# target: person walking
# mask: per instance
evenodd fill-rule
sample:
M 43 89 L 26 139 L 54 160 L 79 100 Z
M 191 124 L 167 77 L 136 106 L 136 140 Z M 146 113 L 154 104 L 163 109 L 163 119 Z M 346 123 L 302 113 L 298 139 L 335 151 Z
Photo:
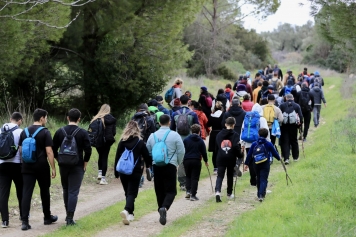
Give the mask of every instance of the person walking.
M 227 108 L 230 107 L 230 101 L 231 100 L 227 99 L 227 95 L 225 93 L 223 89 L 219 89 L 215 100 L 213 100 L 211 110 L 213 111 L 216 101 L 218 101 L 222 102 L 222 103 L 224 110 L 225 112 Z M 229 95 L 230 97 L 230 94 Z
M 192 100 L 190 105 L 189 108 L 195 112 L 197 114 L 199 123 L 201 129 L 200 134 L 199 132 L 201 138 L 206 141 L 206 137 L 209 136 L 210 130 L 211 129 L 207 126 L 208 120 L 208 119 L 202 109 L 201 105 L 196 101 Z
M 222 122 L 222 127 L 225 128 L 225 122 L 228 117 L 234 117 L 235 121 L 234 126 L 234 131 L 238 134 L 240 135 L 242 124 L 246 113 L 241 107 L 241 103 L 239 99 L 237 98 L 233 98 L 230 108 L 227 112 L 224 113 L 224 116 Z
M 254 104 L 258 102 L 257 100 L 258 98 L 259 91 L 260 91 L 262 87 L 262 83 L 264 82 L 259 81 L 257 84 L 256 90 L 255 88 L 253 91 L 253 102 Z
M 158 95 L 159 96 L 155 96 L 157 97 L 155 98 L 158 103 L 158 107 L 159 111 L 163 112 L 165 114 L 169 115 L 169 110 L 163 106 L 164 100 L 162 96 Z
M 177 180 L 177 167 L 182 163 L 185 152 L 184 144 L 180 135 L 176 132 L 170 130 L 170 117 L 166 115 L 162 115 L 160 118 L 160 129 L 153 134 L 151 134 L 148 140 L 146 145 L 150 155 L 153 159 L 153 168 L 155 176 L 154 181 L 154 186 L 158 207 L 158 211 L 160 215 L 160 219 L 159 220 L 162 225 L 166 225 L 167 212 L 172 204 L 177 194 L 176 184 Z M 168 164 L 164 166 L 160 166 L 156 165 L 155 156 L 153 156 L 152 151 L 157 142 L 158 141 L 164 141 L 167 151 L 166 157 L 170 158 Z
M 52 224 L 58 220 L 57 216 L 51 214 L 50 205 L 50 195 L 51 177 L 53 180 L 56 176 L 56 171 L 54 157 L 52 148 L 53 144 L 52 137 L 49 131 L 44 126 L 46 125 L 48 112 L 45 110 L 39 108 L 34 111 L 33 116 L 34 124 L 24 129 L 21 133 L 19 141 L 19 150 L 22 158 L 23 192 L 23 196 L 21 205 L 22 213 L 21 220 L 22 218 L 22 224 L 21 229 L 25 231 L 32 228 L 29 223 L 29 215 L 34 187 L 37 181 L 39 186 L 42 205 L 42 209 L 44 216 L 44 225 Z M 36 155 L 31 154 L 26 150 L 22 150 L 23 142 L 27 147 L 31 141 L 32 144 L 34 138 L 35 142 L 36 148 Z M 28 157 L 32 160 L 23 160 Z M 31 140 L 27 143 L 26 138 L 27 139 Z
M 125 225 L 129 225 L 134 219 L 134 213 L 135 207 L 134 205 L 136 197 L 137 197 L 142 173 L 141 166 L 143 166 L 141 158 L 142 156 L 146 165 L 146 168 L 150 168 L 152 163 L 152 159 L 149 155 L 146 145 L 141 136 L 140 128 L 136 122 L 131 120 L 129 121 L 124 130 L 117 148 L 115 160 L 115 166 L 116 168 L 118 163 L 122 157 L 121 157 L 126 150 L 132 151 L 134 167 L 133 168 L 132 174 L 128 175 L 129 174 L 119 173 L 115 168 L 115 177 L 120 178 L 125 194 L 126 199 L 126 203 L 124 209 L 120 214 L 123 219 L 122 221 Z
M 2 127 L 0 131 L 1 137 L 8 133 L 12 132 L 13 139 L 13 144 L 15 145 L 16 149 L 13 157 L 7 157 L 7 159 L 0 159 L 0 209 L 2 221 L 1 227 L 5 228 L 9 227 L 9 209 L 8 204 L 12 182 L 13 182 L 16 188 L 16 194 L 18 202 L 20 214 L 20 219 L 22 215 L 21 204 L 22 199 L 23 185 L 23 179 L 21 171 L 22 166 L 21 161 L 20 154 L 17 148 L 18 148 L 20 136 L 23 130 L 20 127 L 22 123 L 23 119 L 22 114 L 18 112 L 14 112 L 11 116 L 10 123 L 5 123 Z M 9 137 L 6 139 L 12 139 L 9 135 L 5 135 Z M 8 147 L 7 151 L 12 148 Z
M 174 82 L 173 89 L 174 87 L 173 97 L 172 95 L 172 100 L 169 105 L 170 105 L 171 108 L 174 107 L 174 101 L 176 98 L 180 98 L 181 97 L 183 93 L 182 92 L 183 80 L 180 78 L 176 78 Z
M 201 93 L 198 101 L 202 108 L 202 110 L 208 118 L 211 113 L 211 108 L 213 104 L 212 105 L 213 100 L 215 100 L 214 96 L 210 93 L 208 91 L 207 87 L 203 86 L 200 91 Z
M 53 138 L 53 148 L 54 156 L 58 162 L 63 192 L 63 198 L 67 216 L 66 217 L 66 222 L 67 226 L 76 224 L 73 219 L 78 200 L 78 197 L 88 162 L 89 162 L 92 151 L 88 134 L 85 130 L 78 127 L 81 117 L 81 113 L 78 109 L 74 108 L 69 111 L 67 117 L 68 125 L 57 130 Z M 70 157 L 72 159 L 77 159 L 77 164 L 67 164 L 64 159 L 61 163 L 61 156 L 65 155 L 65 151 L 61 149 L 66 145 L 65 140 L 69 136 L 76 140 L 75 141 L 77 151 L 76 158 Z M 73 149 L 73 143 L 71 142 L 72 147 Z M 85 154 L 83 157 L 83 151 Z
M 241 104 L 242 109 L 246 112 L 247 112 L 251 111 L 253 106 L 254 106 L 254 104 L 252 101 L 251 103 L 250 96 L 251 95 L 247 94 L 243 96 L 243 100 Z
M 310 90 L 311 94 L 314 98 L 313 116 L 314 126 L 317 127 L 318 127 L 319 123 L 321 108 L 323 102 L 326 109 L 326 100 L 324 96 L 323 90 L 319 87 L 320 85 L 320 84 L 315 82 L 314 85 L 313 89 Z
M 303 138 L 302 136 L 303 141 L 306 141 L 306 137 L 307 137 L 310 124 L 311 120 L 311 111 L 313 110 L 314 106 L 314 95 L 311 93 L 307 83 L 303 82 L 301 86 L 301 90 L 297 95 L 297 100 L 299 105 L 300 105 L 304 120 L 303 126 Z

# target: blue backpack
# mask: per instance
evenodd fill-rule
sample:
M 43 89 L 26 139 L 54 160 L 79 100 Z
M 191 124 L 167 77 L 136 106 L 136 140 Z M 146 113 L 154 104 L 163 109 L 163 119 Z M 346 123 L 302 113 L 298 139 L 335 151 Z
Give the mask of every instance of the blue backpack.
M 225 92 L 226 99 L 229 101 L 230 101 L 230 93 L 232 92 Z
M 263 143 L 257 143 L 253 151 L 253 157 L 256 164 L 259 164 L 268 160 L 269 156 L 269 155 Z
M 170 132 L 170 130 L 168 130 L 164 135 L 162 139 L 158 139 L 155 133 L 152 135 L 154 135 L 155 143 L 152 149 L 152 157 L 154 162 L 156 166 L 164 166 L 168 164 L 174 155 L 174 153 L 170 159 L 168 159 L 168 150 L 165 141 L 167 137 Z
M 165 100 L 168 104 L 169 103 L 173 100 L 174 88 L 175 87 L 171 87 L 165 94 Z
M 254 112 L 247 112 L 244 119 L 244 128 L 241 135 L 241 140 L 250 143 L 254 142 L 258 140 L 259 136 L 258 132 L 260 128 L 260 114 L 256 111 L 252 111 Z
M 116 171 L 122 174 L 129 175 L 131 175 L 135 166 L 140 158 L 137 159 L 135 163 L 134 160 L 133 151 L 140 141 L 140 139 L 139 139 L 135 146 L 130 150 L 128 150 L 125 146 L 125 150 L 122 154 L 118 163 L 117 162 Z
M 286 95 L 291 94 L 292 90 L 293 90 L 294 86 L 287 86 L 285 87 L 285 91 L 284 95 Z
M 22 159 L 24 163 L 35 163 L 37 160 L 36 147 L 36 143 L 35 136 L 45 127 L 40 127 L 31 135 L 30 136 L 28 128 L 27 128 L 24 129 L 26 136 L 22 143 Z

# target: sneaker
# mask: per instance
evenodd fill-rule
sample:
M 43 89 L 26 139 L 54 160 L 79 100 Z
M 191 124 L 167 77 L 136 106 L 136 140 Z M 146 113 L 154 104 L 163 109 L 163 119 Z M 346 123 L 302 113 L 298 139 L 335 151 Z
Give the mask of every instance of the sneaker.
M 260 197 L 262 198 L 258 198 L 258 201 L 263 202 L 264 198 Z
M 152 179 L 151 171 L 150 168 L 146 168 L 146 177 L 148 181 L 151 181 Z
M 129 222 L 129 215 L 128 211 L 124 210 L 121 212 L 120 211 L 120 215 L 123 219 L 122 222 L 126 225 L 127 225 L 131 224 Z
M 191 196 L 190 192 L 187 192 L 185 197 L 187 200 L 191 198 Z
M 98 175 L 97 179 L 100 180 L 102 179 L 102 171 L 100 170 L 98 171 Z
M 2 221 L 2 223 L 1 227 L 3 228 L 7 228 L 9 225 L 9 221 Z
M 293 161 L 297 162 L 299 159 L 298 157 L 297 159 L 293 159 Z
M 216 168 L 215 167 L 213 172 L 215 176 L 216 174 L 217 176 L 218 169 Z
M 221 199 L 220 193 L 216 193 L 216 201 L 217 203 L 222 202 Z
M 285 165 L 288 165 L 289 163 L 289 159 L 286 159 L 284 162 Z
M 268 194 L 273 192 L 270 190 L 266 190 L 267 195 Z
M 49 225 L 57 221 L 58 220 L 58 216 L 54 215 L 50 215 L 50 218 L 44 218 L 44 225 Z
M 228 194 L 227 197 L 227 199 L 231 199 L 229 200 L 234 199 L 234 195 L 232 194 Z
M 28 221 L 22 221 L 22 223 L 21 230 L 25 231 L 31 229 L 31 226 L 30 226 Z
M 190 201 L 198 201 L 200 199 L 195 196 L 191 196 L 190 199 Z
M 182 191 L 186 191 L 186 187 L 184 186 L 180 186 L 180 190 Z
M 159 221 L 162 225 L 165 225 L 166 223 L 166 212 L 167 212 L 165 208 L 163 207 L 159 209 L 160 218 Z
M 102 185 L 107 185 L 108 184 L 104 176 L 101 178 L 101 180 L 99 184 Z
M 134 221 L 134 215 L 133 214 L 129 214 L 128 219 L 130 222 Z

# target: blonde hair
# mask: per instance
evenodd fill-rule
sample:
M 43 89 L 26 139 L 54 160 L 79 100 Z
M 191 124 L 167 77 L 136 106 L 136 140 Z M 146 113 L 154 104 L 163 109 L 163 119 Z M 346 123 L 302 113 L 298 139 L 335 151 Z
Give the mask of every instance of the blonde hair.
M 183 84 L 183 80 L 180 78 L 176 78 L 174 82 L 174 84 L 180 85 Z
M 121 137 L 121 140 L 124 141 L 128 140 L 131 137 L 139 137 L 137 138 L 142 139 L 140 129 L 137 122 L 136 122 L 132 120 L 130 121 L 129 121 L 124 130 Z
M 107 104 L 103 104 L 100 109 L 97 115 L 94 116 L 90 123 L 91 123 L 99 118 L 101 119 L 104 126 L 105 128 L 104 117 L 105 115 L 110 114 L 111 109 L 109 105 Z
M 215 110 L 219 110 L 224 111 L 223 105 L 221 101 L 216 101 L 214 109 L 214 113 L 217 111 Z

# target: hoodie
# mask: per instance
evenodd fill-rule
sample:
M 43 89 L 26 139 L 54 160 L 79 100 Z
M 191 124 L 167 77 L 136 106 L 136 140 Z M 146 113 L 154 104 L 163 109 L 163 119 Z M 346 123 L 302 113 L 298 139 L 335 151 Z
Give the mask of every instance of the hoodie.
M 253 92 L 252 94 L 252 89 L 251 85 L 247 83 L 247 80 L 241 80 L 240 84 L 244 84 L 246 87 L 246 92 L 250 94 L 252 96 Z M 250 98 L 252 99 L 254 98 Z
M 235 128 L 234 126 L 234 130 L 239 136 L 241 129 L 242 125 L 246 112 L 239 106 L 231 106 L 229 110 L 225 113 L 222 121 L 222 127 L 225 128 L 225 120 L 229 117 L 234 117 L 236 121 Z
M 226 97 L 225 93 L 220 93 L 222 94 L 218 94 L 215 100 L 215 101 L 219 101 L 223 103 L 222 104 L 225 112 L 227 107 L 228 107 L 227 104 L 228 101 Z M 215 106 L 214 102 L 212 108 L 215 107 Z
M 184 143 L 185 151 L 184 160 L 191 159 L 197 159 L 201 160 L 201 156 L 206 164 L 208 161 L 205 143 L 204 142 L 200 137 L 200 136 L 196 134 L 192 134 L 185 138 L 183 142 Z
M 253 157 L 254 150 L 257 145 L 257 144 L 261 143 L 264 144 L 265 147 L 268 153 L 270 154 L 278 160 L 280 160 L 280 157 L 278 153 L 272 143 L 267 141 L 266 138 L 260 137 L 259 138 L 257 142 L 253 142 L 248 153 L 245 161 L 245 165 L 249 165 L 251 159 L 255 159 Z
M 326 102 L 323 92 L 323 90 L 322 89 L 318 87 L 313 87 L 315 88 L 311 89 L 310 93 L 313 95 L 314 99 L 314 105 L 321 105 L 323 101 L 324 105 Z
M 112 144 L 115 142 L 116 128 L 116 118 L 115 118 L 110 114 L 108 114 L 104 116 L 105 132 L 105 138 L 107 143 Z
M 210 128 L 207 126 L 208 120 L 208 119 L 203 111 L 195 110 L 193 111 L 197 114 L 200 127 L 201 127 L 201 137 L 204 141 L 205 140 L 207 136 L 210 132 Z
M 133 120 L 137 122 L 143 117 L 145 117 L 145 120 L 147 124 L 147 128 L 145 130 L 141 131 L 141 136 L 142 136 L 144 141 L 146 142 L 149 136 L 156 131 L 156 128 L 154 120 L 152 118 L 146 111 L 143 110 L 138 112 L 132 117 L 132 121 Z
M 230 129 L 224 129 L 218 133 L 216 139 L 216 143 L 217 159 L 216 161 L 217 167 L 222 166 L 235 166 L 236 164 L 236 159 L 239 158 L 243 158 L 243 153 L 241 153 L 241 147 L 239 143 L 239 134 L 237 134 L 234 130 Z
M 262 86 L 258 93 L 257 102 L 258 103 L 260 103 L 261 97 L 262 99 L 262 94 L 268 90 L 268 86 Z

